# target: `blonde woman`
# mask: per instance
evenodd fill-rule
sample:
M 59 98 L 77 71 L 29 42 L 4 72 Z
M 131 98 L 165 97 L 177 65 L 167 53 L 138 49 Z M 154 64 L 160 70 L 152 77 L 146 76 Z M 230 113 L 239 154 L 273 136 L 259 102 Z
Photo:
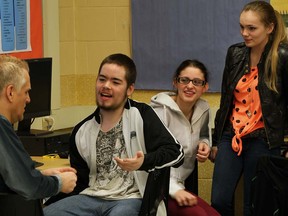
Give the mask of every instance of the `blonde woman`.
M 222 216 L 233 215 L 233 200 L 235 189 L 242 173 L 244 182 L 244 215 L 247 216 L 251 215 L 250 199 L 251 181 L 254 175 L 257 162 L 260 157 L 264 155 L 280 155 L 280 147 L 284 142 L 284 127 L 287 122 L 286 113 L 288 99 L 287 95 L 288 91 L 288 51 L 287 38 L 283 21 L 279 13 L 268 3 L 264 1 L 253 1 L 245 5 L 240 15 L 240 32 L 243 38 L 244 42 L 233 45 L 228 49 L 223 76 L 220 107 L 216 115 L 211 160 L 215 162 L 212 189 L 212 206 L 217 209 Z

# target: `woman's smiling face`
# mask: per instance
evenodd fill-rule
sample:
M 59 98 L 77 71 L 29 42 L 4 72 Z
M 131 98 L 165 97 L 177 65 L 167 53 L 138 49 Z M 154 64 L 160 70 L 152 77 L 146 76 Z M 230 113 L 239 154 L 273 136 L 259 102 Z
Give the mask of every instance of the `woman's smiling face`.
M 181 83 L 176 80 L 173 82 L 174 86 L 177 90 L 178 94 L 177 98 L 183 102 L 190 102 L 195 103 L 208 88 L 208 83 L 205 83 L 205 84 L 201 86 L 197 86 L 192 83 L 192 79 L 197 79 L 205 81 L 203 72 L 198 68 L 191 66 L 189 66 L 184 69 L 181 72 L 178 77 L 184 77 L 189 79 L 191 81 L 187 84 Z

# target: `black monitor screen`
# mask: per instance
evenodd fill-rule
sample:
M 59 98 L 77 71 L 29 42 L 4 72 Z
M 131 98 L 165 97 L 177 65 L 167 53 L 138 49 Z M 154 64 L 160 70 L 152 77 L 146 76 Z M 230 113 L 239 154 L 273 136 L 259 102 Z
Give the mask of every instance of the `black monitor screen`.
M 32 123 L 34 118 L 39 117 L 47 116 L 51 114 L 51 94 L 52 72 L 52 58 L 38 58 L 36 59 L 26 59 L 29 67 L 29 72 L 31 85 L 31 89 L 29 93 L 31 101 L 30 103 L 26 105 L 24 116 L 24 120 L 19 122 L 18 127 L 18 135 L 34 135 L 30 129 Z M 33 131 L 36 132 L 36 130 Z

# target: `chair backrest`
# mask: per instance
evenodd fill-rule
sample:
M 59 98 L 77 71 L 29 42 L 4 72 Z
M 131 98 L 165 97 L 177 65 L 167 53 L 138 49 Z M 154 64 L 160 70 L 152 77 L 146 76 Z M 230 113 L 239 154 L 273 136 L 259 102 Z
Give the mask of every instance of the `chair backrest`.
M 168 211 L 167 210 L 168 204 L 169 190 L 170 172 L 170 167 L 166 167 L 164 168 L 155 170 L 149 173 L 145 188 L 145 190 L 139 216 L 146 216 L 167 215 L 163 213 Z M 159 214 L 160 209 L 164 211 L 160 211 L 163 214 Z
M 253 216 L 271 215 L 284 216 L 288 216 L 288 195 L 288 159 L 283 157 L 273 156 L 262 156 L 258 161 L 255 177 L 252 179 L 251 192 L 251 199 L 252 205 L 251 205 Z
M 187 190 L 195 194 L 196 195 L 198 195 L 198 163 L 196 159 L 195 163 L 195 167 L 193 171 L 188 177 L 185 181 L 185 186 L 186 190 Z
M 0 215 L 3 216 L 43 216 L 43 212 L 41 203 L 39 199 L 35 200 L 27 200 L 21 196 L 16 194 L 8 194 L 0 193 Z

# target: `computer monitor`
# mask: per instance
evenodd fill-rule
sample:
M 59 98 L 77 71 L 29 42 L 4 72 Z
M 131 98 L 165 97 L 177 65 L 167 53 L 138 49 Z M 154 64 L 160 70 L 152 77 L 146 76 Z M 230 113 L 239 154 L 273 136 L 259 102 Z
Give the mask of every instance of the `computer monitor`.
M 32 136 L 46 134 L 51 131 L 31 129 L 31 126 L 35 118 L 40 117 L 47 116 L 51 114 L 51 96 L 52 74 L 52 58 L 34 58 L 32 59 L 26 59 L 29 67 L 29 72 L 31 85 L 31 89 L 29 93 L 31 101 L 30 103 L 26 105 L 24 115 L 24 119 L 18 123 L 18 127 L 17 134 L 23 136 Z

